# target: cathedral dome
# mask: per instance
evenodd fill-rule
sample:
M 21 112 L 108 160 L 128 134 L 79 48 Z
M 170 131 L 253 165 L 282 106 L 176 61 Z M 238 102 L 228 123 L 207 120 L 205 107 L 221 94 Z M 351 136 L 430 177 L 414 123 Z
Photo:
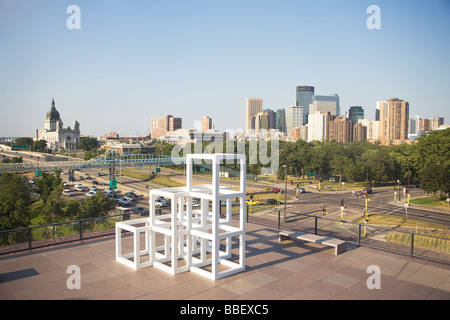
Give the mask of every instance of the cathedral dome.
M 56 110 L 55 105 L 54 99 L 52 99 L 52 102 L 50 110 L 47 112 L 46 116 L 46 120 L 60 120 L 60 115 L 58 111 Z

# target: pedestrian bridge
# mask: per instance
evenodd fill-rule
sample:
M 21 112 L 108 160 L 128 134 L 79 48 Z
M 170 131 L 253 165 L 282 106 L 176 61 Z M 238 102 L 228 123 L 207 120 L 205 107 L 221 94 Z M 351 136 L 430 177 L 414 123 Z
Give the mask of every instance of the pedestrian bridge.
M 131 154 L 121 155 L 113 152 L 108 153 L 86 161 L 78 160 L 39 162 L 8 163 L 4 164 L 0 164 L 0 173 L 5 172 L 32 172 L 36 170 L 46 171 L 87 169 L 94 168 L 98 169 L 107 168 L 131 167 L 154 166 L 170 166 L 184 164 L 186 159 L 182 157 L 173 157 L 161 155 L 149 154 Z

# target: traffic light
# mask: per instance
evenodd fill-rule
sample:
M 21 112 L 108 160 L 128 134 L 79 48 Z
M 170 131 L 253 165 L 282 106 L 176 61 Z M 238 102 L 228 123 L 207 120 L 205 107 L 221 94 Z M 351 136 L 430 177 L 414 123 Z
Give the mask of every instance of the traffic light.
M 341 205 L 339 206 L 344 207 L 344 201 L 345 200 L 341 199 Z
M 322 209 L 323 215 L 326 215 L 327 213 L 326 209 L 327 211 L 327 207 L 325 206 L 324 205 Z

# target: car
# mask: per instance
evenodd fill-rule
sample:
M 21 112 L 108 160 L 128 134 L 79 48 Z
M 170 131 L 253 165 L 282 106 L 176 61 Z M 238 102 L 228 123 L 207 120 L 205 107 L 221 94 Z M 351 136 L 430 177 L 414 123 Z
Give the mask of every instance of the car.
M 148 210 L 144 209 L 146 208 L 140 207 L 135 207 L 131 208 L 131 213 L 137 213 L 141 216 L 142 215 L 147 215 L 149 214 Z
M 305 193 L 306 192 L 304 188 L 300 187 L 299 189 L 298 187 L 298 192 L 301 193 Z
M 98 181 L 94 180 L 92 180 L 91 183 L 95 185 L 98 185 L 99 184 Z
M 282 191 L 278 188 L 274 188 L 273 191 L 275 193 L 279 193 Z
M 272 188 L 264 188 L 265 193 L 266 192 L 268 192 L 272 191 Z
M 168 205 L 168 201 L 164 198 L 162 199 L 156 199 L 155 202 L 156 207 L 164 207 Z
M 97 192 L 98 190 L 98 188 L 94 186 L 91 186 L 90 188 L 90 192 L 91 191 Z
M 247 199 L 246 202 L 247 205 L 260 205 L 260 203 L 261 202 L 257 201 L 251 199 Z
M 63 195 L 68 196 L 72 196 L 75 194 L 69 189 L 64 189 L 62 193 Z
M 194 199 L 193 201 L 192 199 L 192 207 L 200 207 L 201 204 L 199 200 Z
M 269 205 L 273 205 L 277 204 L 277 200 L 272 198 L 268 198 L 270 199 L 266 199 L 265 204 Z
M 83 180 L 84 179 L 81 175 L 79 178 L 79 180 Z
M 129 195 L 124 195 L 123 198 L 130 201 L 134 201 L 136 198 Z
M 96 195 L 96 192 L 94 191 L 88 191 L 85 195 L 89 197 L 91 197 Z
M 119 198 L 121 199 L 118 199 L 117 204 L 121 206 L 129 206 L 131 205 L 131 201 L 128 200 L 123 198 Z
M 362 194 L 372 194 L 372 189 L 370 188 L 366 188 L 362 190 Z
M 74 188 L 75 188 L 76 191 L 84 191 L 85 189 L 85 187 L 81 184 L 76 184 Z

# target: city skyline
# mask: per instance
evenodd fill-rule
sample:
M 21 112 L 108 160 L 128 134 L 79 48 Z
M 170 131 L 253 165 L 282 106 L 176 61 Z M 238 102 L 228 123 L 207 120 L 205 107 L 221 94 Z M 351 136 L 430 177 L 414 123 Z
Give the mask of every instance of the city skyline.
M 410 102 L 409 115 L 423 118 L 442 117 L 448 123 L 450 109 L 446 105 L 450 98 L 447 87 L 450 82 L 450 44 L 444 41 L 450 30 L 450 4 L 445 1 L 399 1 L 394 3 L 387 1 L 347 1 L 336 3 L 332 1 L 303 2 L 299 1 L 235 1 L 219 2 L 197 1 L 147 2 L 99 1 L 93 3 L 86 1 L 0 1 L 0 30 L 2 46 L 0 50 L 0 106 L 3 116 L 0 122 L 0 136 L 34 136 L 34 129 L 40 128 L 53 97 L 64 118 L 79 120 L 82 135 L 102 136 L 111 131 L 130 136 L 147 134 L 151 127 L 151 119 L 171 114 L 183 119 L 183 127 L 190 128 L 205 115 L 212 117 L 216 130 L 245 129 L 245 100 L 250 97 L 262 98 L 264 109 L 276 110 L 296 105 L 296 86 L 314 86 L 316 95 L 339 94 L 341 115 L 352 106 L 363 106 L 366 119 L 374 120 L 376 102 L 397 98 Z M 365 10 L 372 4 L 380 6 L 381 30 L 371 30 L 365 25 L 369 15 Z M 71 14 L 66 9 L 71 5 L 79 5 L 81 21 L 79 30 L 71 30 L 65 25 Z

